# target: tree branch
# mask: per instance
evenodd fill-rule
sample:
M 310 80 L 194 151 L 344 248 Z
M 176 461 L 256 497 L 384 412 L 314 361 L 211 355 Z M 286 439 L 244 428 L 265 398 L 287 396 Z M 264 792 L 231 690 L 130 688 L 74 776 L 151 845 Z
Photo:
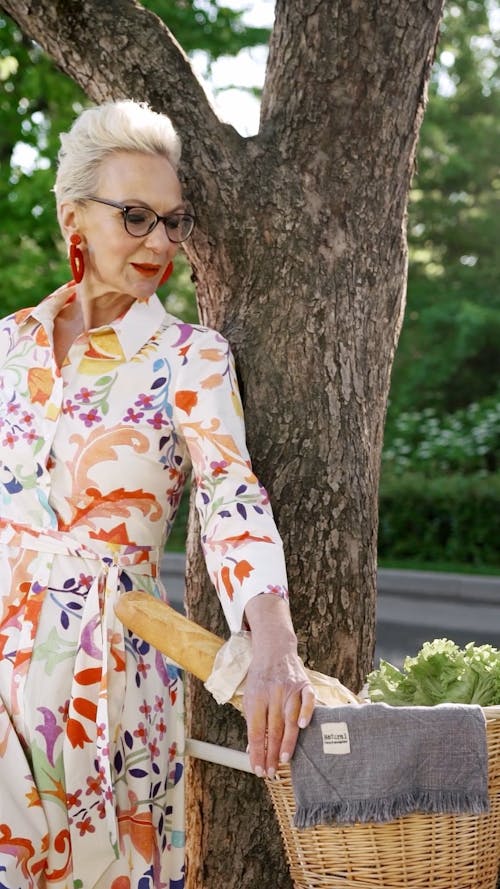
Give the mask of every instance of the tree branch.
M 52 56 L 58 66 L 81 86 L 92 100 L 99 102 L 126 97 L 148 102 L 152 107 L 169 115 L 183 141 L 183 172 L 187 179 L 201 177 L 202 181 L 213 177 L 213 171 L 228 163 L 228 148 L 235 150 L 242 141 L 234 129 L 220 121 L 211 105 L 184 52 L 164 23 L 153 13 L 134 0 L 109 0 L 104 4 L 98 0 L 2 0 L 0 5 L 18 24 L 22 30 Z

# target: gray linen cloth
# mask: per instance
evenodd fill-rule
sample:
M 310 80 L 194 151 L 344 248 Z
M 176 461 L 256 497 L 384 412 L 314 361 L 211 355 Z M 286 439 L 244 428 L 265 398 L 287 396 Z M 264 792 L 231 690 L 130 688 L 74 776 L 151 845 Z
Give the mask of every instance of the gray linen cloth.
M 430 707 L 393 707 L 380 702 L 336 707 L 316 707 L 310 726 L 301 732 L 291 764 L 291 772 L 296 804 L 295 827 L 302 828 L 322 823 L 385 822 L 413 812 L 482 814 L 490 809 L 487 788 L 488 768 L 485 718 L 480 706 L 445 704 Z

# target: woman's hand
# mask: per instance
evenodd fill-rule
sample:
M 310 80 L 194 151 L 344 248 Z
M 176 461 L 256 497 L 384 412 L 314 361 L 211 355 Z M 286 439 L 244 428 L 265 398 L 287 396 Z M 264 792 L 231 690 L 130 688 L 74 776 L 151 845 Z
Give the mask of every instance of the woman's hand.
M 297 652 L 297 643 L 287 602 L 271 595 L 261 595 L 250 600 L 245 609 L 252 635 L 252 660 L 247 674 L 243 701 L 248 735 L 250 761 L 256 775 L 274 777 L 278 764 L 288 762 L 293 754 L 300 728 L 307 726 L 312 716 L 315 702 L 314 692 Z

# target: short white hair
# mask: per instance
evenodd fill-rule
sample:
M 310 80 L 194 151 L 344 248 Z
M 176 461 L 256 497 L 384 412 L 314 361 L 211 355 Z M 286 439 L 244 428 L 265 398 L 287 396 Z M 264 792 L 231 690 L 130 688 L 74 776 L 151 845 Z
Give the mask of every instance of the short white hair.
M 155 112 L 147 104 L 126 100 L 106 103 L 84 110 L 75 121 L 69 132 L 60 134 L 61 146 L 58 157 L 58 167 L 54 189 L 57 202 L 82 199 L 97 192 L 100 166 L 109 155 L 118 151 L 140 152 L 164 156 L 176 171 L 179 165 L 181 150 L 180 140 L 170 120 L 166 115 Z

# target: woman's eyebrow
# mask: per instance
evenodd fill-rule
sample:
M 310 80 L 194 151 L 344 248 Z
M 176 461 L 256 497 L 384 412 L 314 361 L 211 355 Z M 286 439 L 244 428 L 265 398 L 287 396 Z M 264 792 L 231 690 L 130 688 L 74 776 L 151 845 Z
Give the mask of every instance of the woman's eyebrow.
M 149 209 L 157 212 L 154 207 L 153 207 L 143 200 L 138 198 L 130 198 L 132 199 L 127 199 L 120 202 L 125 206 L 133 207 L 134 206 L 141 207 L 145 209 Z M 173 213 L 186 211 L 186 206 L 185 202 L 182 202 L 173 208 L 167 211 L 167 215 Z

